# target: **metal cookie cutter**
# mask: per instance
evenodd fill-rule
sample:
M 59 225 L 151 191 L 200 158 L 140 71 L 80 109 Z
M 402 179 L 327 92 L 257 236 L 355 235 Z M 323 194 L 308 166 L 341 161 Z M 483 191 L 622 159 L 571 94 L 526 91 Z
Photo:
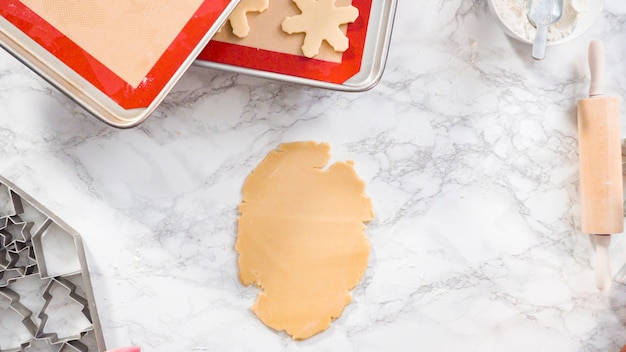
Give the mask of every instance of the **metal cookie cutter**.
M 0 352 L 54 351 L 59 352 L 102 352 L 106 350 L 97 312 L 82 242 L 78 233 L 33 199 L 0 175 Z

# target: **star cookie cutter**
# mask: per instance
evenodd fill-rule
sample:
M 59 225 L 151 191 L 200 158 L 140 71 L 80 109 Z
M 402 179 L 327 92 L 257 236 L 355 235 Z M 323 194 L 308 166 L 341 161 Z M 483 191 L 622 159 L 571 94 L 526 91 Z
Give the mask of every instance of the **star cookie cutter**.
M 18 278 L 30 275 L 37 272 L 36 258 L 31 243 L 31 239 L 30 230 L 33 223 L 24 222 L 18 215 L 16 215 L 0 218 L 0 287 L 6 286 L 9 282 Z
M 94 298 L 82 241 L 79 234 L 38 202 L 0 175 L 0 302 L 8 300 L 9 304 L 0 304 L 0 352 L 25 352 L 42 350 L 60 352 L 102 352 L 106 350 Z M 18 335 L 12 333 L 12 327 L 22 332 Z M 68 318 L 70 312 L 75 319 Z

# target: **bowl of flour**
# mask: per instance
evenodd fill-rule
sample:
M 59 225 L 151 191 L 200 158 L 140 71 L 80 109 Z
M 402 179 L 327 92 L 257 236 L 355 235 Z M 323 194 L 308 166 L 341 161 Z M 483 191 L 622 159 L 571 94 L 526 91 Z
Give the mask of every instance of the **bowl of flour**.
M 604 0 L 564 0 L 563 5 L 563 14 L 560 20 L 553 25 L 549 27 L 547 35 L 547 45 L 553 45 L 563 43 L 572 40 L 586 32 L 593 24 L 601 13 L 604 4 Z M 489 8 L 496 18 L 506 34 L 513 38 L 525 43 L 532 44 L 536 33 L 536 29 L 530 22 L 527 17 L 527 9 L 529 0 L 488 0 Z

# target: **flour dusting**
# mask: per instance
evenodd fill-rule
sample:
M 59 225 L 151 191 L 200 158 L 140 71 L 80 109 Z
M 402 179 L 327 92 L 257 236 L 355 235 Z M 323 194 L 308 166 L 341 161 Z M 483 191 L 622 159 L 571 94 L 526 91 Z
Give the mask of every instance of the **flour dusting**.
M 520 37 L 529 41 L 533 41 L 536 31 L 535 27 L 530 22 L 527 17 L 527 11 L 529 0 L 494 0 L 495 11 L 499 14 L 502 21 L 512 32 Z M 563 14 L 560 20 L 556 23 L 548 28 L 547 41 L 555 41 L 569 36 L 575 29 L 579 18 L 586 15 L 589 10 L 590 0 L 564 0 L 563 7 Z

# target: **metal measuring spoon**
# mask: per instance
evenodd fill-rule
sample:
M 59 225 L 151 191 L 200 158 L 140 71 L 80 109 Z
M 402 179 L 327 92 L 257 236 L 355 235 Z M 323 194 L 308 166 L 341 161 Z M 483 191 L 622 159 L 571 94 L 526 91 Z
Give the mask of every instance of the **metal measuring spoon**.
M 545 53 L 547 41 L 547 30 L 549 26 L 557 22 L 561 18 L 563 11 L 563 0 L 529 0 L 527 14 L 528 19 L 537 29 L 532 48 L 532 57 L 537 60 L 541 60 L 545 57 Z

